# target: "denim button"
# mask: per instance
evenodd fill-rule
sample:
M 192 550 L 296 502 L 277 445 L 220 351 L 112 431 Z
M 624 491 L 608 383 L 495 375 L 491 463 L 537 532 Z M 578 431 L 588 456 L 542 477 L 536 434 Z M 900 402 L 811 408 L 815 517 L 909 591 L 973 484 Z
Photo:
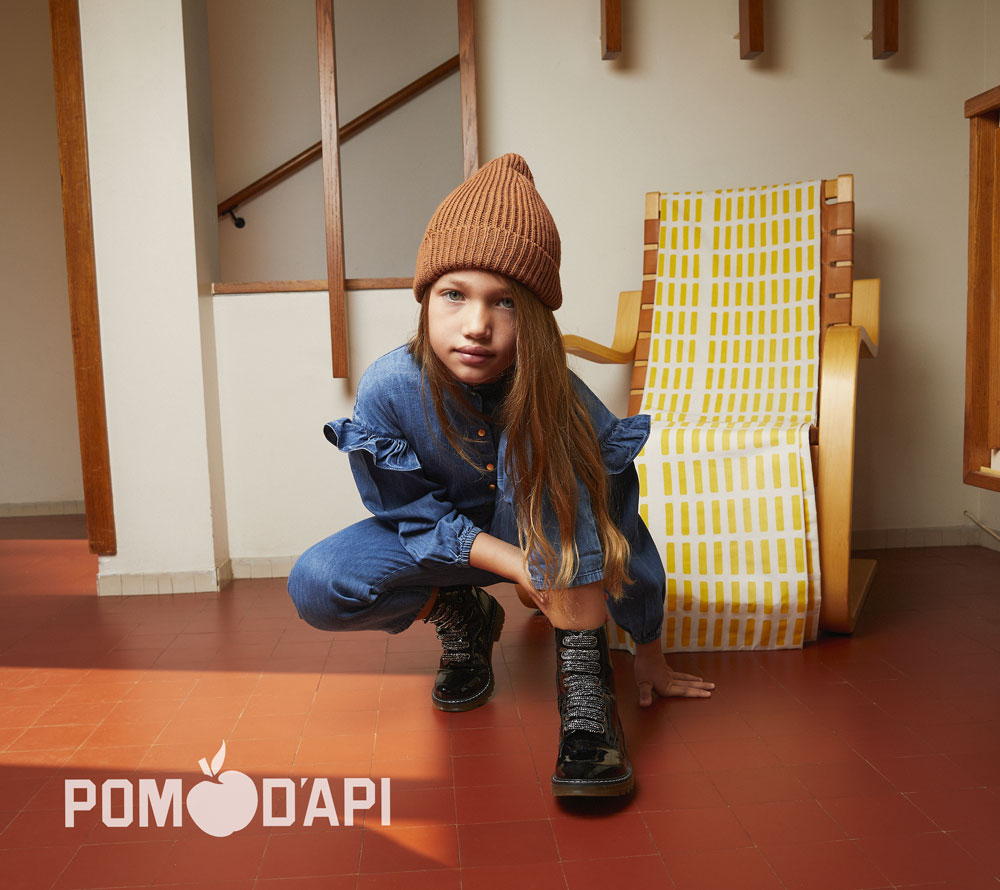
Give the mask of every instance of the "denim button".
M 486 429 L 479 429 L 477 432 L 479 437 L 485 437 L 486 433 Z
M 489 463 L 485 466 L 488 471 L 492 471 L 495 469 L 495 465 L 493 463 Z

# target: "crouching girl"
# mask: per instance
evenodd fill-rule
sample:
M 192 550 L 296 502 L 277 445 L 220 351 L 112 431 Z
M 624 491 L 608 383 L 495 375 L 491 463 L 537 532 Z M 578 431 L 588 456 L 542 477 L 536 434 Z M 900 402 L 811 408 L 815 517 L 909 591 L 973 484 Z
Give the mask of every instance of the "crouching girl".
M 434 622 L 443 649 L 431 696 L 434 706 L 449 712 L 483 705 L 493 691 L 492 648 L 503 627 L 504 609 L 482 587 L 508 580 L 526 590 L 555 627 L 560 734 L 551 788 L 555 795 L 609 796 L 627 793 L 635 785 L 617 709 L 604 623 L 606 610 L 636 641 L 635 674 L 642 706 L 657 695 L 708 696 L 713 684 L 669 670 L 660 648 L 665 583 L 663 565 L 638 511 L 638 484 L 633 462 L 649 434 L 648 415 L 617 419 L 569 369 L 553 310 L 561 305 L 559 234 L 522 157 L 510 153 L 489 163 L 442 201 L 430 222 L 419 250 L 413 288 L 420 306 L 419 329 L 411 341 L 373 362 L 359 382 L 354 415 L 326 425 L 326 437 L 348 455 L 361 497 L 374 515 L 331 536 L 303 553 L 289 579 L 289 590 L 302 617 L 317 628 L 402 631 L 417 620 Z

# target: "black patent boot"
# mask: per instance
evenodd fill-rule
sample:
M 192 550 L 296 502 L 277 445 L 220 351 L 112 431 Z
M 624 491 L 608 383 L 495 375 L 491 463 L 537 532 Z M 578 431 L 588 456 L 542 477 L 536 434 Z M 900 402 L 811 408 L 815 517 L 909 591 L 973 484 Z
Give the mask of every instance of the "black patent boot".
M 495 683 L 491 660 L 493 643 L 499 638 L 504 622 L 505 614 L 498 602 L 483 589 L 467 585 L 439 589 L 435 605 L 425 621 L 433 622 L 443 650 L 436 679 L 432 691 L 432 702 L 438 709 L 446 711 L 466 711 L 485 703 L 493 692 Z
M 625 749 L 624 735 L 617 711 L 612 672 L 605 627 L 594 630 L 573 631 L 556 629 L 558 700 L 561 722 L 557 760 L 551 783 L 553 796 L 618 796 L 631 792 L 634 786 L 634 777 Z

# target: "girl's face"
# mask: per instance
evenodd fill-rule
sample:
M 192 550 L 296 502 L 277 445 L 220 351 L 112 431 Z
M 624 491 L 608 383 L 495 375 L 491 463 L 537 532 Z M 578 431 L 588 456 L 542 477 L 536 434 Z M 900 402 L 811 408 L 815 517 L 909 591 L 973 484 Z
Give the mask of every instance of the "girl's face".
M 480 270 L 465 269 L 446 273 L 426 291 L 428 339 L 434 353 L 456 379 L 470 385 L 485 383 L 499 378 L 515 359 L 516 333 L 516 313 L 513 296 L 505 280 L 497 274 Z

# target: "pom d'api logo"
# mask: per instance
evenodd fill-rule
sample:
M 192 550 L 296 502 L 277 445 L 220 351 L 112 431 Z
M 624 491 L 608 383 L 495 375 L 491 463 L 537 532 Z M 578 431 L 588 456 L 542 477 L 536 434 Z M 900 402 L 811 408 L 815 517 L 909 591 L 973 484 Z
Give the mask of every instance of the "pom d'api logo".
M 211 836 L 226 837 L 247 827 L 261 808 L 263 826 L 274 827 L 300 824 L 306 827 L 325 821 L 330 827 L 353 826 L 356 812 L 374 809 L 377 803 L 382 825 L 390 825 L 391 811 L 390 778 L 380 778 L 378 786 L 371 778 L 344 778 L 336 796 L 328 778 L 261 778 L 259 787 L 253 778 L 237 770 L 223 769 L 227 749 L 224 741 L 210 763 L 203 757 L 198 763 L 206 778 L 189 787 L 185 795 L 182 779 L 107 779 L 99 785 L 89 779 L 66 779 L 64 785 L 64 825 L 74 827 L 77 813 L 92 811 L 99 807 L 102 821 L 108 828 L 137 826 L 150 828 L 183 825 L 183 810 L 200 830 Z

